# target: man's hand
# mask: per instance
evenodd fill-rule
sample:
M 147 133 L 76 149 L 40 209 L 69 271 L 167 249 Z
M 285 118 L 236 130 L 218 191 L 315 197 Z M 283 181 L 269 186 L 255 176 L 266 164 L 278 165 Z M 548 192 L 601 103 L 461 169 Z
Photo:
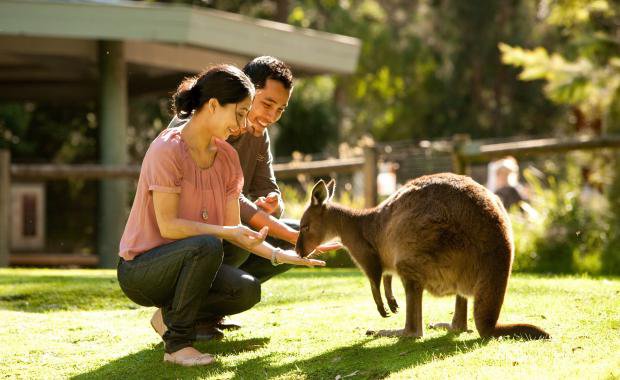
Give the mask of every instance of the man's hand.
M 260 197 L 254 202 L 256 205 L 258 207 L 268 214 L 273 214 L 280 209 L 281 199 L 279 193 L 275 192 L 271 192 L 265 197 Z
M 341 242 L 329 242 L 319 245 L 314 249 L 320 253 L 323 253 L 328 251 L 340 249 L 344 247 Z
M 329 251 L 336 250 L 340 249 L 345 247 L 339 242 L 328 242 L 320 245 L 315 248 L 307 257 L 308 258 L 312 258 Z

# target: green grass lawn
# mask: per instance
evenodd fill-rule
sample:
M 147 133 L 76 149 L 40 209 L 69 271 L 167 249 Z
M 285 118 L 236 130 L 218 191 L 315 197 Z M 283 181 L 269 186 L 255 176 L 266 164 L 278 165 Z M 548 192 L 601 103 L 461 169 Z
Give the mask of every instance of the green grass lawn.
M 228 333 L 223 341 L 199 344 L 198 348 L 214 354 L 219 362 L 207 368 L 184 368 L 162 363 L 163 348 L 160 338 L 152 331 L 148 321 L 154 309 L 136 306 L 122 294 L 116 282 L 115 272 L 107 270 L 47 270 L 3 269 L 0 274 L 0 377 L 45 379 L 60 378 L 146 379 L 153 378 L 325 379 L 396 378 L 442 379 L 446 378 L 541 379 L 611 379 L 620 377 L 620 280 L 573 277 L 513 276 L 500 320 L 504 322 L 530 322 L 547 330 L 553 337 L 551 341 L 481 340 L 476 331 L 457 336 L 427 329 L 422 340 L 366 337 L 366 329 L 401 328 L 404 324 L 404 311 L 384 320 L 377 314 L 366 279 L 356 269 L 296 269 L 264 284 L 261 304 L 235 318 L 244 324 L 242 329 Z M 426 296 L 424 303 L 424 323 L 451 320 L 453 299 Z M 396 295 L 403 307 L 404 303 L 402 288 L 396 285 Z M 474 328 L 470 310 L 470 328 Z

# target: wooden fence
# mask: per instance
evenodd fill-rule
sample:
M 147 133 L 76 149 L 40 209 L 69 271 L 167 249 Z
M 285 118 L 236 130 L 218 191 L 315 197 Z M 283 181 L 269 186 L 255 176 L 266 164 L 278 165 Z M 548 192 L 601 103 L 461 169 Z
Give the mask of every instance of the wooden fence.
M 470 141 L 468 137 L 464 135 L 455 136 L 452 147 L 453 167 L 454 172 L 461 174 L 465 174 L 469 173 L 470 164 L 486 162 L 509 155 L 519 158 L 526 156 L 574 151 L 575 150 L 590 150 L 607 148 L 620 149 L 620 136 L 616 135 L 610 135 L 594 137 L 586 136 L 567 138 L 551 138 L 537 139 L 505 143 L 484 144 L 474 141 Z
M 19 265 L 70 265 L 95 266 L 99 263 L 98 256 L 89 256 L 65 254 L 11 254 L 9 241 L 10 221 L 10 187 L 13 180 L 31 180 L 42 181 L 76 179 L 136 179 L 139 174 L 140 166 L 64 165 L 33 165 L 11 164 L 9 151 L 0 150 L 0 268 L 10 264 Z M 485 144 L 470 140 L 466 135 L 457 135 L 451 143 L 428 144 L 427 148 L 441 153 L 452 154 L 452 171 L 467 175 L 471 164 L 485 162 L 508 155 L 520 158 L 528 155 L 608 148 L 620 149 L 620 136 L 613 136 L 539 139 L 505 143 Z M 377 203 L 377 165 L 379 154 L 377 146 L 371 145 L 364 148 L 363 157 L 302 162 L 294 162 L 273 165 L 278 178 L 293 178 L 301 173 L 316 176 L 350 173 L 363 170 L 365 206 L 370 207 Z M 381 153 L 381 159 L 390 160 L 389 154 Z

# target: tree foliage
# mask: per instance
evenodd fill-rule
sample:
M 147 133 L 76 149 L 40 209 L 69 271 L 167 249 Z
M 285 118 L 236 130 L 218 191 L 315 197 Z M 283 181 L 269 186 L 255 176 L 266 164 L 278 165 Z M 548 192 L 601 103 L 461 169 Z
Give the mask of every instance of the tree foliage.
M 604 0 L 590 1 L 582 0 L 563 0 L 550 5 L 546 22 L 558 29 L 565 39 L 564 43 L 558 45 L 554 53 L 543 47 L 528 49 L 506 44 L 500 44 L 503 62 L 523 69 L 519 77 L 524 81 L 541 80 L 546 81 L 545 92 L 550 99 L 558 103 L 576 106 L 590 118 L 600 118 L 604 124 L 609 124 L 610 118 L 615 115 L 612 108 L 617 107 L 620 90 L 620 4 Z
M 519 77 L 524 81 L 541 80 L 545 82 L 545 94 L 554 102 L 571 106 L 577 119 L 576 124 L 585 124 L 590 127 L 589 133 L 601 133 L 607 130 L 616 132 L 620 131 L 620 5 L 617 1 L 597 0 L 559 0 L 552 3 L 543 1 L 545 22 L 558 30 L 563 39 L 552 51 L 544 47 L 529 49 L 504 44 L 500 45 L 504 62 L 523 69 Z M 600 227 L 594 231 L 604 236 L 603 243 L 598 245 L 602 253 L 602 260 L 605 264 L 602 270 L 608 273 L 617 273 L 620 269 L 620 234 L 616 228 L 620 223 L 620 169 L 617 164 L 620 160 L 620 154 L 616 153 L 614 158 L 607 161 L 599 171 L 607 171 L 612 173 L 603 177 L 606 179 L 607 208 L 609 212 L 596 215 L 596 220 L 578 225 L 586 228 L 596 221 Z M 580 166 L 591 167 L 595 157 L 581 159 Z M 584 215 L 591 215 L 591 210 L 578 210 Z
M 294 2 L 289 23 L 359 37 L 363 44 L 357 72 L 351 76 L 337 78 L 338 85 L 346 88 L 348 101 L 344 110 L 341 136 L 354 140 L 364 133 L 370 133 L 379 140 L 444 137 L 463 131 L 477 137 L 490 137 L 540 133 L 552 129 L 556 109 L 540 93 L 540 84 L 519 82 L 515 71 L 502 64 L 497 46 L 500 41 L 530 42 L 537 39 L 534 11 L 531 1 L 498 2 L 481 0 L 464 2 L 455 0 L 435 1 L 361 0 L 337 1 L 305 0 Z
M 327 144 L 336 140 L 337 128 L 337 112 L 336 105 L 330 101 L 334 88 L 334 82 L 329 77 L 318 77 L 301 80 L 294 88 L 292 99 L 278 126 L 277 132 L 271 135 L 277 135 L 275 147 L 275 153 L 279 156 L 289 156 L 295 151 L 302 151 L 306 153 L 319 153 L 323 152 Z M 306 128 L 298 128 L 302 120 L 304 126 L 310 126 Z

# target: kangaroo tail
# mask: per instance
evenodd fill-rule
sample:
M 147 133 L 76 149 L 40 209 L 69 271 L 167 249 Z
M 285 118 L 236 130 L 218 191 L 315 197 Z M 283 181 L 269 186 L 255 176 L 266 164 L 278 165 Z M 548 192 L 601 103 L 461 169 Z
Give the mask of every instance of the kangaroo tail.
M 519 338 L 531 340 L 540 339 L 548 339 L 551 337 L 547 332 L 536 326 L 528 324 L 503 324 L 505 325 L 498 324 L 492 329 L 488 332 L 490 337 L 495 337 L 506 336 L 514 338 Z

